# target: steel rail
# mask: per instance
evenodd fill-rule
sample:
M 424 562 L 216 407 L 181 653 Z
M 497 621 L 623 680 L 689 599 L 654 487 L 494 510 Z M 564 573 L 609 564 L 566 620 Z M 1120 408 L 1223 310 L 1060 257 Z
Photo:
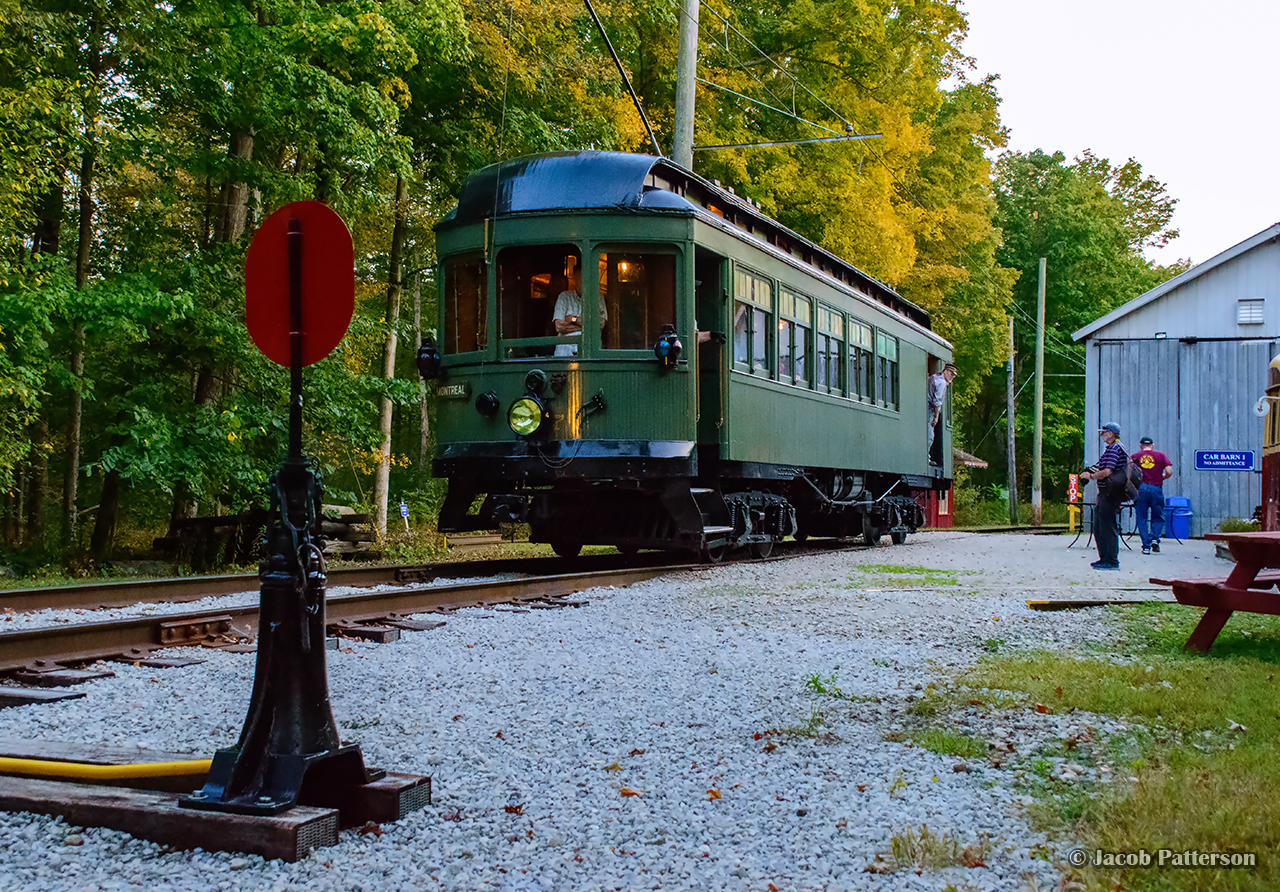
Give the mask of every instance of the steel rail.
M 128 607 L 147 602 L 186 602 L 260 589 L 257 574 L 224 574 L 220 575 L 84 583 L 66 586 L 0 590 L 0 611 L 23 613 L 52 609 L 96 609 Z M 581 571 L 606 570 L 641 565 L 656 565 L 671 561 L 671 555 L 655 552 L 629 557 L 618 555 L 590 555 L 576 558 L 544 557 L 459 561 L 420 565 L 332 568 L 328 572 L 329 587 L 348 586 L 357 587 L 430 581 L 434 579 L 485 576 L 510 572 L 543 575 L 561 574 L 572 570 Z
M 258 604 L 230 608 L 70 625 L 58 625 L 32 630 L 0 633 L 0 672 L 10 671 L 40 662 L 84 661 L 137 653 L 142 660 L 153 649 L 181 644 L 200 644 L 201 640 L 174 641 L 166 637 L 166 629 L 177 625 L 229 629 L 256 636 Z M 701 564 L 665 565 L 552 575 L 516 580 L 492 581 L 426 588 L 413 586 L 373 592 L 358 592 L 329 597 L 326 602 L 327 622 L 357 622 L 397 614 L 430 612 L 434 610 L 531 601 L 562 597 L 600 586 L 626 586 L 676 572 L 712 568 Z

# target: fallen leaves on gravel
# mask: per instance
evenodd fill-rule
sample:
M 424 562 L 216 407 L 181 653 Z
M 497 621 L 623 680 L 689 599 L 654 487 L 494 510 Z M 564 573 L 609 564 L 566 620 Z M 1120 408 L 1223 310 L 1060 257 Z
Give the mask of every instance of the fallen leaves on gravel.
M 519 803 L 521 804 L 509 805 L 504 806 L 504 811 L 509 814 L 519 815 L 523 815 L 524 803 Z
M 637 748 L 632 750 L 629 754 L 631 756 L 643 755 L 647 751 L 644 749 Z
M 603 770 L 610 771 L 619 771 L 623 770 L 621 765 L 616 761 L 609 765 L 605 766 Z
M 623 797 L 629 797 L 640 796 L 642 793 L 623 786 L 620 790 L 620 795 Z
M 357 832 L 361 835 L 373 835 L 379 838 L 384 832 L 379 824 L 372 821 L 367 821 Z
M 708 789 L 707 792 L 708 796 L 707 797 L 708 801 L 718 800 L 722 798 L 720 791 L 716 789 Z

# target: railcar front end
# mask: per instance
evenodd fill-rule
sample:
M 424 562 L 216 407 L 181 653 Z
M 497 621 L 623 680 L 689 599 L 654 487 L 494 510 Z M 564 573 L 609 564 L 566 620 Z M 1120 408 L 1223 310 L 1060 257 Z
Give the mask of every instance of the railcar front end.
M 443 532 L 494 528 L 503 522 L 529 522 L 533 539 L 572 555 L 585 544 L 684 549 L 718 557 L 729 545 L 749 545 L 762 555 L 786 535 L 905 535 L 923 521 L 912 492 L 950 485 L 949 424 L 938 463 L 930 463 L 924 419 L 923 377 L 930 362 L 949 359 L 949 345 L 928 331 L 928 317 L 892 292 L 760 214 L 751 204 L 659 158 L 586 151 L 539 156 L 490 166 L 469 178 L 456 209 L 438 226 L 440 316 L 436 335 L 419 349 L 419 367 L 438 392 L 436 474 L 450 480 L 439 526 Z M 906 375 L 920 378 L 920 387 L 902 387 Z

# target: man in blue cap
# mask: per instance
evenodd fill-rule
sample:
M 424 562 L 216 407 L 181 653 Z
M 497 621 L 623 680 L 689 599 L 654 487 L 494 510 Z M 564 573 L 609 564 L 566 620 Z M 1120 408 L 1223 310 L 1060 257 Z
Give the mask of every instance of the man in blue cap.
M 1104 442 L 1105 448 L 1098 462 L 1080 475 L 1085 480 L 1096 479 L 1098 486 L 1098 496 L 1094 516 L 1094 533 L 1099 559 L 1090 565 L 1096 569 L 1107 570 L 1118 570 L 1119 524 L 1119 507 L 1124 498 L 1128 459 L 1128 455 L 1120 440 L 1120 426 L 1114 422 L 1108 422 L 1098 431 Z

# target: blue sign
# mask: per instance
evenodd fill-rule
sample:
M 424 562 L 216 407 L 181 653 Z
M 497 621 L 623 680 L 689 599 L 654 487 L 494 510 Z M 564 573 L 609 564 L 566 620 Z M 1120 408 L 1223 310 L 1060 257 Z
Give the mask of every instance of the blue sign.
M 1195 470 L 1245 471 L 1253 471 L 1255 467 L 1255 456 L 1253 451 L 1201 450 L 1196 450 L 1195 455 Z
M 409 509 L 406 504 L 402 502 L 399 507 L 400 509 L 400 513 L 402 517 L 409 517 Z

